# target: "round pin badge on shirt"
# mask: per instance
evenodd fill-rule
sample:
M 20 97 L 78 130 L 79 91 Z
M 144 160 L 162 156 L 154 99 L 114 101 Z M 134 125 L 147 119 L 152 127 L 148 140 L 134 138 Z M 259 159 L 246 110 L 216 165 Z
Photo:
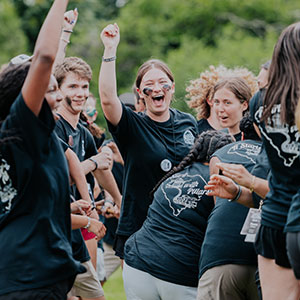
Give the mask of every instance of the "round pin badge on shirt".
M 166 172 L 170 171 L 172 167 L 172 164 L 170 160 L 168 159 L 163 159 L 160 164 L 161 169 Z

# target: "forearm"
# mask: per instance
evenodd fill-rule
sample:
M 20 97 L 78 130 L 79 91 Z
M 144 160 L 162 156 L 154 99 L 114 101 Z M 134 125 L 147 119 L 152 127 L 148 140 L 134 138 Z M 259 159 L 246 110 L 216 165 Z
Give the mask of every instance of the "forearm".
M 83 228 L 83 227 L 88 225 L 88 217 L 86 216 L 71 214 L 71 220 L 72 230 L 76 229 Z
M 94 175 L 98 182 L 100 186 L 104 189 L 111 195 L 114 200 L 114 201 L 119 208 L 121 207 L 121 199 L 122 197 L 120 193 L 116 182 L 111 170 L 96 170 L 94 173 Z
M 64 60 L 66 53 L 66 49 L 70 40 L 70 38 L 71 32 L 68 32 L 62 31 L 59 43 L 59 45 L 57 53 L 54 64 L 53 63 L 52 73 L 54 73 L 56 66 L 62 64 Z
M 56 0 L 53 4 L 45 20 L 39 33 L 34 52 L 35 55 L 37 51 L 38 52 L 42 52 L 46 56 L 52 57 L 54 62 L 57 52 L 59 43 L 59 39 L 61 32 L 64 15 L 68 2 L 68 0 Z
M 236 202 L 241 204 L 245 206 L 250 208 L 254 207 L 254 204 L 252 194 L 249 189 L 245 188 L 246 187 L 241 187 L 242 189 L 241 194 L 239 198 Z

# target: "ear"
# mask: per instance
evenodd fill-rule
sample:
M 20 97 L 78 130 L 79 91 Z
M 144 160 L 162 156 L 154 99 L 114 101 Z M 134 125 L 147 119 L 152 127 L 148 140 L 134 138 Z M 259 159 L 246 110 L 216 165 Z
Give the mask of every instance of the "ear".
M 140 99 L 144 99 L 143 96 L 143 95 L 142 91 L 138 88 L 136 88 L 137 93 L 138 92 Z
M 245 100 L 242 104 L 242 108 L 243 112 L 247 110 L 248 108 L 248 102 L 246 101 Z
M 214 106 L 213 105 L 213 99 L 206 98 L 206 100 L 205 100 L 210 107 Z
M 175 92 L 175 82 L 173 82 L 171 88 L 171 90 L 172 96 Z

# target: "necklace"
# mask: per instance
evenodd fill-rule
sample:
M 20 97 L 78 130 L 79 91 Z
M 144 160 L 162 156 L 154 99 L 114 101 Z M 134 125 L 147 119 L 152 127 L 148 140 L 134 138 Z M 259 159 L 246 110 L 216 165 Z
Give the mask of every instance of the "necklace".
M 166 172 L 170 171 L 173 165 L 172 164 L 171 160 L 170 160 L 173 155 L 175 163 L 177 160 L 176 140 L 175 139 L 175 132 L 174 127 L 175 115 L 170 109 L 170 116 L 172 127 L 172 135 L 174 150 L 174 155 L 168 147 L 166 140 L 164 136 L 161 132 L 155 121 L 154 121 L 149 117 L 150 120 L 154 127 L 155 128 L 160 140 L 164 146 L 169 157 L 163 159 L 160 164 L 161 169 Z M 173 117 L 172 114 L 172 112 L 173 113 Z

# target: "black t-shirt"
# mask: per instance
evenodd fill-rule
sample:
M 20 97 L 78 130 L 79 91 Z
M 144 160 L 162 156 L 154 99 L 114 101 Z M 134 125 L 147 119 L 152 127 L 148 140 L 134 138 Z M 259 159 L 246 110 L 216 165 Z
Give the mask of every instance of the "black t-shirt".
M 207 224 L 207 219 L 214 205 L 213 198 L 206 195 L 207 192 L 204 187 L 209 179 L 209 167 L 199 163 L 194 164 L 175 174 L 164 181 L 155 193 L 153 202 L 149 208 L 147 218 L 141 229 L 131 236 L 127 241 L 125 245 L 125 260 L 128 265 L 135 268 L 149 273 L 155 277 L 176 284 L 187 286 L 197 287 L 198 281 L 198 263 L 202 244 Z
M 92 156 L 98 153 L 92 136 L 90 133 L 82 124 L 78 123 L 75 130 L 70 123 L 66 121 L 63 117 L 59 115 L 59 119 L 56 123 L 57 125 L 55 130 L 61 140 L 64 142 L 75 152 L 79 159 L 79 161 L 83 161 Z M 88 261 L 90 258 L 86 247 L 81 234 L 80 229 L 72 230 L 72 244 L 74 255 L 74 257 L 82 262 Z M 89 187 L 90 194 L 91 196 L 94 186 L 94 177 L 90 172 L 86 177 Z M 80 199 L 80 196 L 74 185 L 72 192 L 76 199 Z
M 106 227 L 106 233 L 103 239 L 104 242 L 112 246 L 113 246 L 116 234 L 116 232 L 118 225 L 118 219 L 114 217 L 110 218 L 105 218 L 103 222 Z M 113 174 L 120 192 L 122 195 L 122 189 L 123 175 L 124 169 L 121 163 L 114 162 L 113 166 L 112 171 Z
M 193 143 L 197 133 L 197 127 L 196 120 L 191 115 L 178 111 L 174 109 L 170 109 L 170 119 L 165 122 L 156 122 L 152 120 L 144 113 L 136 113 L 122 104 L 122 116 L 119 124 L 115 127 L 108 122 L 108 126 L 119 149 L 125 162 L 124 172 L 123 198 L 117 234 L 129 236 L 140 228 L 146 218 L 148 208 L 152 201 L 148 195 L 158 181 L 164 176 L 172 165 L 177 165 L 188 152 Z
M 216 130 L 208 123 L 210 122 L 206 121 L 208 120 L 203 118 L 197 121 L 198 133 L 200 134 L 205 131 L 210 130 Z
M 249 210 L 246 206 L 217 197 L 215 206 L 208 220 L 208 223 L 200 259 L 200 267 L 199 278 L 207 270 L 213 267 L 226 264 L 257 265 L 257 256 L 254 250 L 253 244 L 244 241 L 245 236 L 239 235 Z M 255 164 L 257 156 L 261 151 L 261 143 L 250 140 L 246 140 L 229 144 L 216 151 L 213 156 L 219 157 L 220 162 L 242 164 L 250 173 Z
M 10 113 L 1 126 L 0 140 L 12 134 L 17 138 L 1 145 L 1 169 L 0 192 L 1 196 L 0 207 L 0 251 L 1 255 L 0 272 L 0 294 L 5 294 L 10 292 L 43 287 L 57 283 L 76 275 L 81 268 L 79 263 L 72 258 L 69 192 L 69 180 L 67 163 L 59 140 L 54 132 L 55 122 L 51 111 L 45 100 L 37 118 L 26 105 L 20 93 L 11 108 Z
M 281 123 L 280 116 L 280 112 L 281 108 L 280 104 L 274 105 L 271 113 L 272 125 L 270 119 L 266 124 L 260 120 L 263 112 L 262 99 L 261 93 L 258 93 L 250 102 L 251 114 L 255 123 L 259 128 L 262 136 L 263 144 L 267 154 L 271 170 L 271 175 L 269 181 L 269 185 L 270 191 L 267 195 L 262 208 L 262 224 L 276 229 L 283 229 L 286 223 L 292 199 L 298 191 L 300 187 L 300 159 L 299 161 L 300 151 L 299 145 L 300 139 L 300 133 L 295 125 L 291 126 Z M 289 228 L 292 231 L 296 230 L 295 224 Z

